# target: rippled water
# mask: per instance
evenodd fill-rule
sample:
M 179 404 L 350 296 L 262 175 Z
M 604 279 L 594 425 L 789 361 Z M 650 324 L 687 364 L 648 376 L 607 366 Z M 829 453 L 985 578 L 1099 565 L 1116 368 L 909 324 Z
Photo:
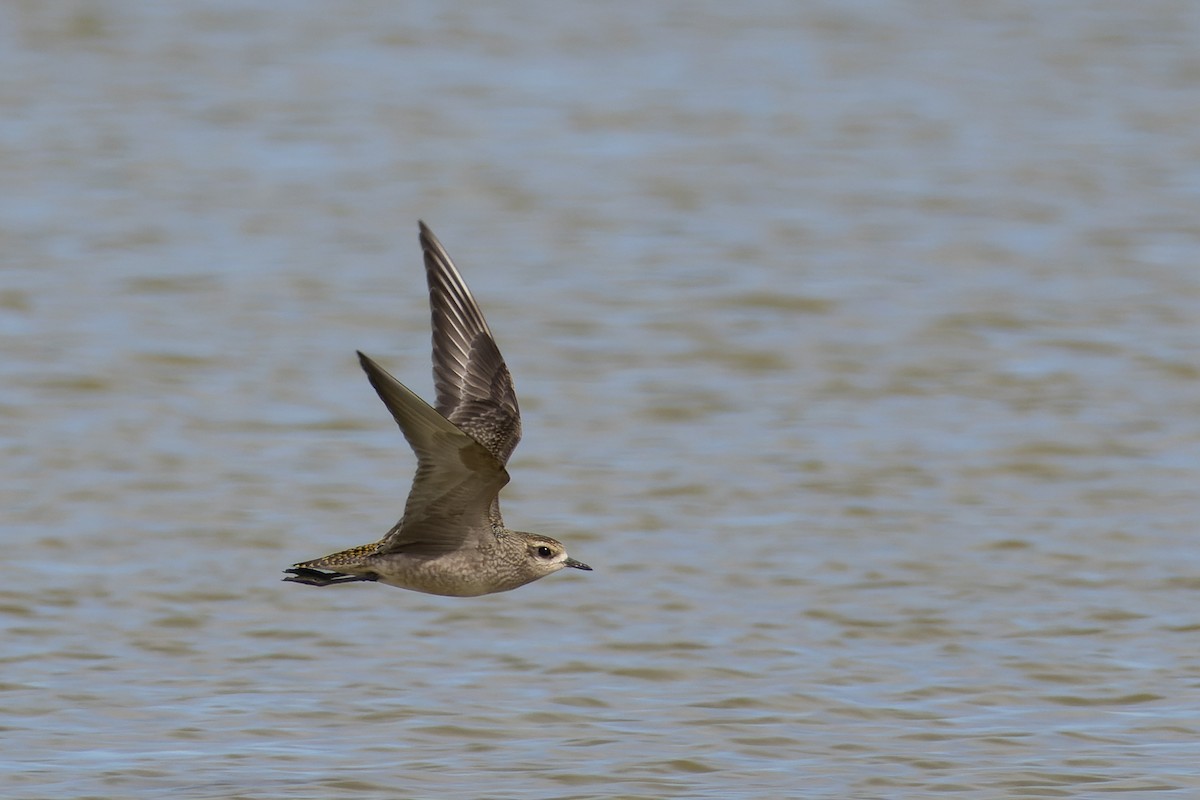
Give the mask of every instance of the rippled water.
M 509 4 L 13 3 L 0 12 L 0 266 L 0 496 L 6 579 L 0 591 L 0 794 L 8 797 L 357 798 L 803 798 L 1197 796 L 1199 663 L 1200 279 L 1200 7 L 1188 2 Z M 415 219 L 430 221 L 472 284 L 515 374 L 527 428 L 505 496 L 509 524 L 558 536 L 596 572 L 559 574 L 510 594 L 456 601 L 367 585 L 317 589 L 278 582 L 290 562 L 378 538 L 399 516 L 414 461 L 352 355 L 361 347 L 429 398 L 427 304 Z

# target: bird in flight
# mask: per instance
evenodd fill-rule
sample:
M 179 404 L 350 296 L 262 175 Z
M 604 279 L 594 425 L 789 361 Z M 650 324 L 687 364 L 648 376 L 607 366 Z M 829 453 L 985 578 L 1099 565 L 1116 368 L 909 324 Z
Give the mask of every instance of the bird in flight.
M 320 586 L 368 581 L 444 596 L 475 596 L 511 590 L 567 567 L 591 571 L 589 566 L 569 556 L 559 540 L 505 527 L 497 495 L 510 479 L 505 465 L 521 437 L 521 420 L 512 378 L 474 297 L 438 239 L 422 221 L 418 228 L 429 290 L 433 335 L 433 369 L 437 408 L 430 406 L 362 352 L 357 353 L 363 370 L 417 456 L 417 469 L 401 520 L 378 541 L 295 564 L 284 581 Z

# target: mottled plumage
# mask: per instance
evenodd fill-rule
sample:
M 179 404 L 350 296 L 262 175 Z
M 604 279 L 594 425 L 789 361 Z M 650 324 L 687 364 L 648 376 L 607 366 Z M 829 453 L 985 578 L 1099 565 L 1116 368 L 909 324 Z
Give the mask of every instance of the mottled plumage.
M 562 544 L 552 538 L 505 528 L 499 509 L 498 493 L 510 480 L 505 465 L 521 437 L 520 415 L 512 378 L 476 301 L 439 241 L 423 222 L 419 225 L 431 306 L 433 337 L 433 369 L 437 405 L 434 409 L 365 355 L 358 353 L 364 371 L 417 456 L 417 470 L 401 520 L 380 540 L 293 565 L 285 581 L 321 586 L 345 582 L 374 581 L 423 592 L 455 596 L 473 596 L 512 589 L 567 567 L 590 570 L 587 565 L 568 557 Z

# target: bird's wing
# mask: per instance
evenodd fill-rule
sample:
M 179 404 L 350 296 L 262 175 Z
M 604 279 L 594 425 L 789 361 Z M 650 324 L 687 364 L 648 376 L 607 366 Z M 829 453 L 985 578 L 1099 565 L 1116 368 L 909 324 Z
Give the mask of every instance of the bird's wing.
M 360 362 L 370 382 L 398 424 L 417 457 L 418 465 L 402 518 L 380 543 L 378 553 L 403 552 L 435 554 L 461 549 L 464 544 L 491 536 L 492 527 L 489 516 L 498 492 L 510 480 L 503 464 L 474 438 L 468 435 L 360 351 Z
M 443 247 L 431 230 L 422 222 L 419 226 L 430 296 L 433 336 L 433 370 L 436 393 L 436 409 L 462 431 L 479 443 L 501 464 L 506 464 L 521 437 L 520 413 L 511 375 L 472 294 Z

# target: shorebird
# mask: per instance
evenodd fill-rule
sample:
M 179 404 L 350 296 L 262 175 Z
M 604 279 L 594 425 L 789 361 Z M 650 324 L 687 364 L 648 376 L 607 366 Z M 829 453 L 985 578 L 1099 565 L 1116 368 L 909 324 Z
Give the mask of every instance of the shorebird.
M 475 299 L 440 242 L 423 222 L 418 222 L 432 314 L 435 409 L 360 351 L 357 355 L 369 381 L 398 424 L 417 457 L 417 469 L 401 520 L 378 541 L 295 564 L 283 580 L 315 586 L 371 581 L 431 594 L 466 597 L 508 591 L 565 568 L 592 570 L 589 566 L 568 556 L 565 547 L 554 538 L 504 527 L 497 494 L 510 480 L 505 466 L 521 437 L 521 420 L 512 378 Z

